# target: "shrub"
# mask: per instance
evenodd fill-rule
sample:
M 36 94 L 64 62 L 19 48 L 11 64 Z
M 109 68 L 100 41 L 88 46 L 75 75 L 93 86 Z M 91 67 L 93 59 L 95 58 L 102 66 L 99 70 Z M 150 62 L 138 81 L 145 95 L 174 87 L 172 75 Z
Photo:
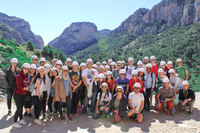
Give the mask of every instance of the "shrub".
M 14 54 L 14 51 L 12 47 L 8 46 L 3 50 L 6 52 L 11 53 L 9 54 Z

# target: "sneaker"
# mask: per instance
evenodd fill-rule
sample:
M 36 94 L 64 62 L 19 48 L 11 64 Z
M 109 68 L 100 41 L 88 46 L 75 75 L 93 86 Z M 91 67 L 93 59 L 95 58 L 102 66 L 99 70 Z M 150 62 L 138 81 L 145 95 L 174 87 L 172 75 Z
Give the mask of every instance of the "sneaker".
M 30 114 L 29 112 L 28 117 L 32 118 L 33 117 L 31 113 Z
M 60 120 L 63 121 L 65 120 L 65 117 L 64 116 L 60 116 Z
M 193 113 L 189 111 L 188 110 L 188 114 L 191 115 Z
M 85 115 L 84 111 L 83 113 L 82 111 L 81 115 Z
M 76 113 L 73 115 L 78 116 L 78 114 Z
M 23 126 L 18 123 L 13 123 L 13 125 L 12 126 L 16 128 L 21 128 Z
M 10 111 L 8 111 L 8 116 L 11 116 L 12 114 L 12 112 Z
M 54 117 L 58 117 L 58 112 L 54 112 Z
M 26 116 L 27 118 L 28 115 L 26 111 L 24 114 L 24 116 Z
M 71 121 L 72 120 L 71 116 L 66 116 L 66 120 L 67 119 Z
M 52 111 L 49 115 L 52 117 L 53 116 L 53 112 Z
M 35 119 L 34 122 L 39 125 L 42 125 L 42 121 L 41 123 L 40 119 Z
M 19 121 L 19 124 L 26 125 L 28 123 L 24 122 L 26 121 L 22 119 L 22 120 Z

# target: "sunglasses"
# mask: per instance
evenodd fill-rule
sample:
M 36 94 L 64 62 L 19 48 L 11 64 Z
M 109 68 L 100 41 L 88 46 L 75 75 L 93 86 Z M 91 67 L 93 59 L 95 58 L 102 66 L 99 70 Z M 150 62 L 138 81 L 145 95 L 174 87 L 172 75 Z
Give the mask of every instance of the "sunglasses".
M 152 61 L 156 61 L 155 58 L 154 60 L 150 60 Z
M 136 87 L 135 87 L 134 89 L 141 89 Z
M 117 67 L 121 67 L 121 65 L 117 65 Z
M 22 69 L 29 70 L 29 68 L 28 68 L 24 68 Z
M 123 92 L 121 91 L 115 91 L 118 92 Z
M 132 75 L 132 77 L 137 77 L 137 75 Z
M 119 74 L 122 75 L 126 75 L 124 74 Z
M 63 72 L 68 72 L 68 70 L 63 70 Z
M 108 88 L 106 87 L 101 87 L 104 88 Z
M 38 61 L 38 59 L 33 59 L 36 61 Z

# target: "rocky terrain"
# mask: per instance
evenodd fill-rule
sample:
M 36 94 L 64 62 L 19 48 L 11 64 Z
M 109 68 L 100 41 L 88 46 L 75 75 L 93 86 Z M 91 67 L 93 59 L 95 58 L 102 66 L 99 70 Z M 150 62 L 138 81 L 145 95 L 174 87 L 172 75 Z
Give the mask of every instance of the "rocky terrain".
M 12 17 L 7 15 L 3 13 L 0 13 L 0 22 L 5 24 L 11 27 L 17 31 L 21 36 L 22 39 L 24 39 L 20 41 L 19 38 L 20 38 L 19 36 L 15 37 L 17 36 L 12 36 L 12 35 L 11 33 L 10 38 L 14 39 L 15 40 L 19 43 L 21 44 L 25 42 L 27 43 L 28 41 L 32 41 L 35 46 L 39 49 L 41 49 L 44 45 L 44 43 L 42 37 L 34 34 L 31 30 L 30 24 L 26 21 L 22 19 L 16 17 Z M 2 34 L 5 38 L 9 36 L 10 35 L 6 34 L 0 30 L 0 35 Z

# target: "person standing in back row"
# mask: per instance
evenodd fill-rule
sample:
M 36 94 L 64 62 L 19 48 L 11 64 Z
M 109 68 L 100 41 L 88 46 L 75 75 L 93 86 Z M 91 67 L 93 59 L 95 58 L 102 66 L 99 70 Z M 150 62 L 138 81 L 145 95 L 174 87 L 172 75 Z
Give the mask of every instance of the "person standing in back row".
M 125 67 L 126 73 L 126 77 L 129 79 L 132 77 L 131 72 L 136 69 L 135 68 L 133 65 L 134 63 L 134 59 L 131 57 L 129 57 L 128 60 L 129 66 Z
M 67 60 L 66 60 L 69 71 L 73 70 L 72 69 L 72 62 L 71 58 L 67 58 Z
M 10 67 L 7 71 L 6 74 L 5 79 L 7 83 L 7 101 L 8 111 L 8 115 L 11 116 L 12 114 L 11 110 L 11 106 L 12 100 L 13 92 L 16 86 L 15 81 L 17 75 L 19 70 L 17 67 L 18 61 L 16 58 L 12 58 L 10 62 Z
M 35 55 L 34 54 L 31 58 L 32 64 L 35 64 L 36 66 L 36 71 L 40 65 L 36 63 L 38 63 L 38 57 Z
M 117 61 L 117 68 L 113 69 L 112 72 L 114 78 L 116 79 L 121 76 L 120 75 L 119 73 L 121 69 L 121 62 L 119 61 Z
M 155 74 L 151 72 L 152 66 L 149 62 L 146 66 L 147 73 L 146 74 L 144 78 L 145 78 L 145 82 L 144 83 L 146 91 L 145 103 L 144 108 L 145 109 L 148 111 L 150 110 L 149 105 L 150 107 L 150 102 L 149 97 L 150 99 L 151 90 L 154 90 L 155 86 Z
M 143 68 L 146 72 L 146 66 L 149 61 L 149 57 L 145 56 L 143 59 L 142 69 Z
M 179 57 L 179 59 L 177 59 L 177 62 L 176 60 L 178 66 L 179 67 L 175 68 L 175 70 L 178 74 L 178 76 L 181 80 L 183 83 L 184 80 L 188 80 L 189 77 L 187 68 L 183 66 L 182 65 L 182 61 Z

